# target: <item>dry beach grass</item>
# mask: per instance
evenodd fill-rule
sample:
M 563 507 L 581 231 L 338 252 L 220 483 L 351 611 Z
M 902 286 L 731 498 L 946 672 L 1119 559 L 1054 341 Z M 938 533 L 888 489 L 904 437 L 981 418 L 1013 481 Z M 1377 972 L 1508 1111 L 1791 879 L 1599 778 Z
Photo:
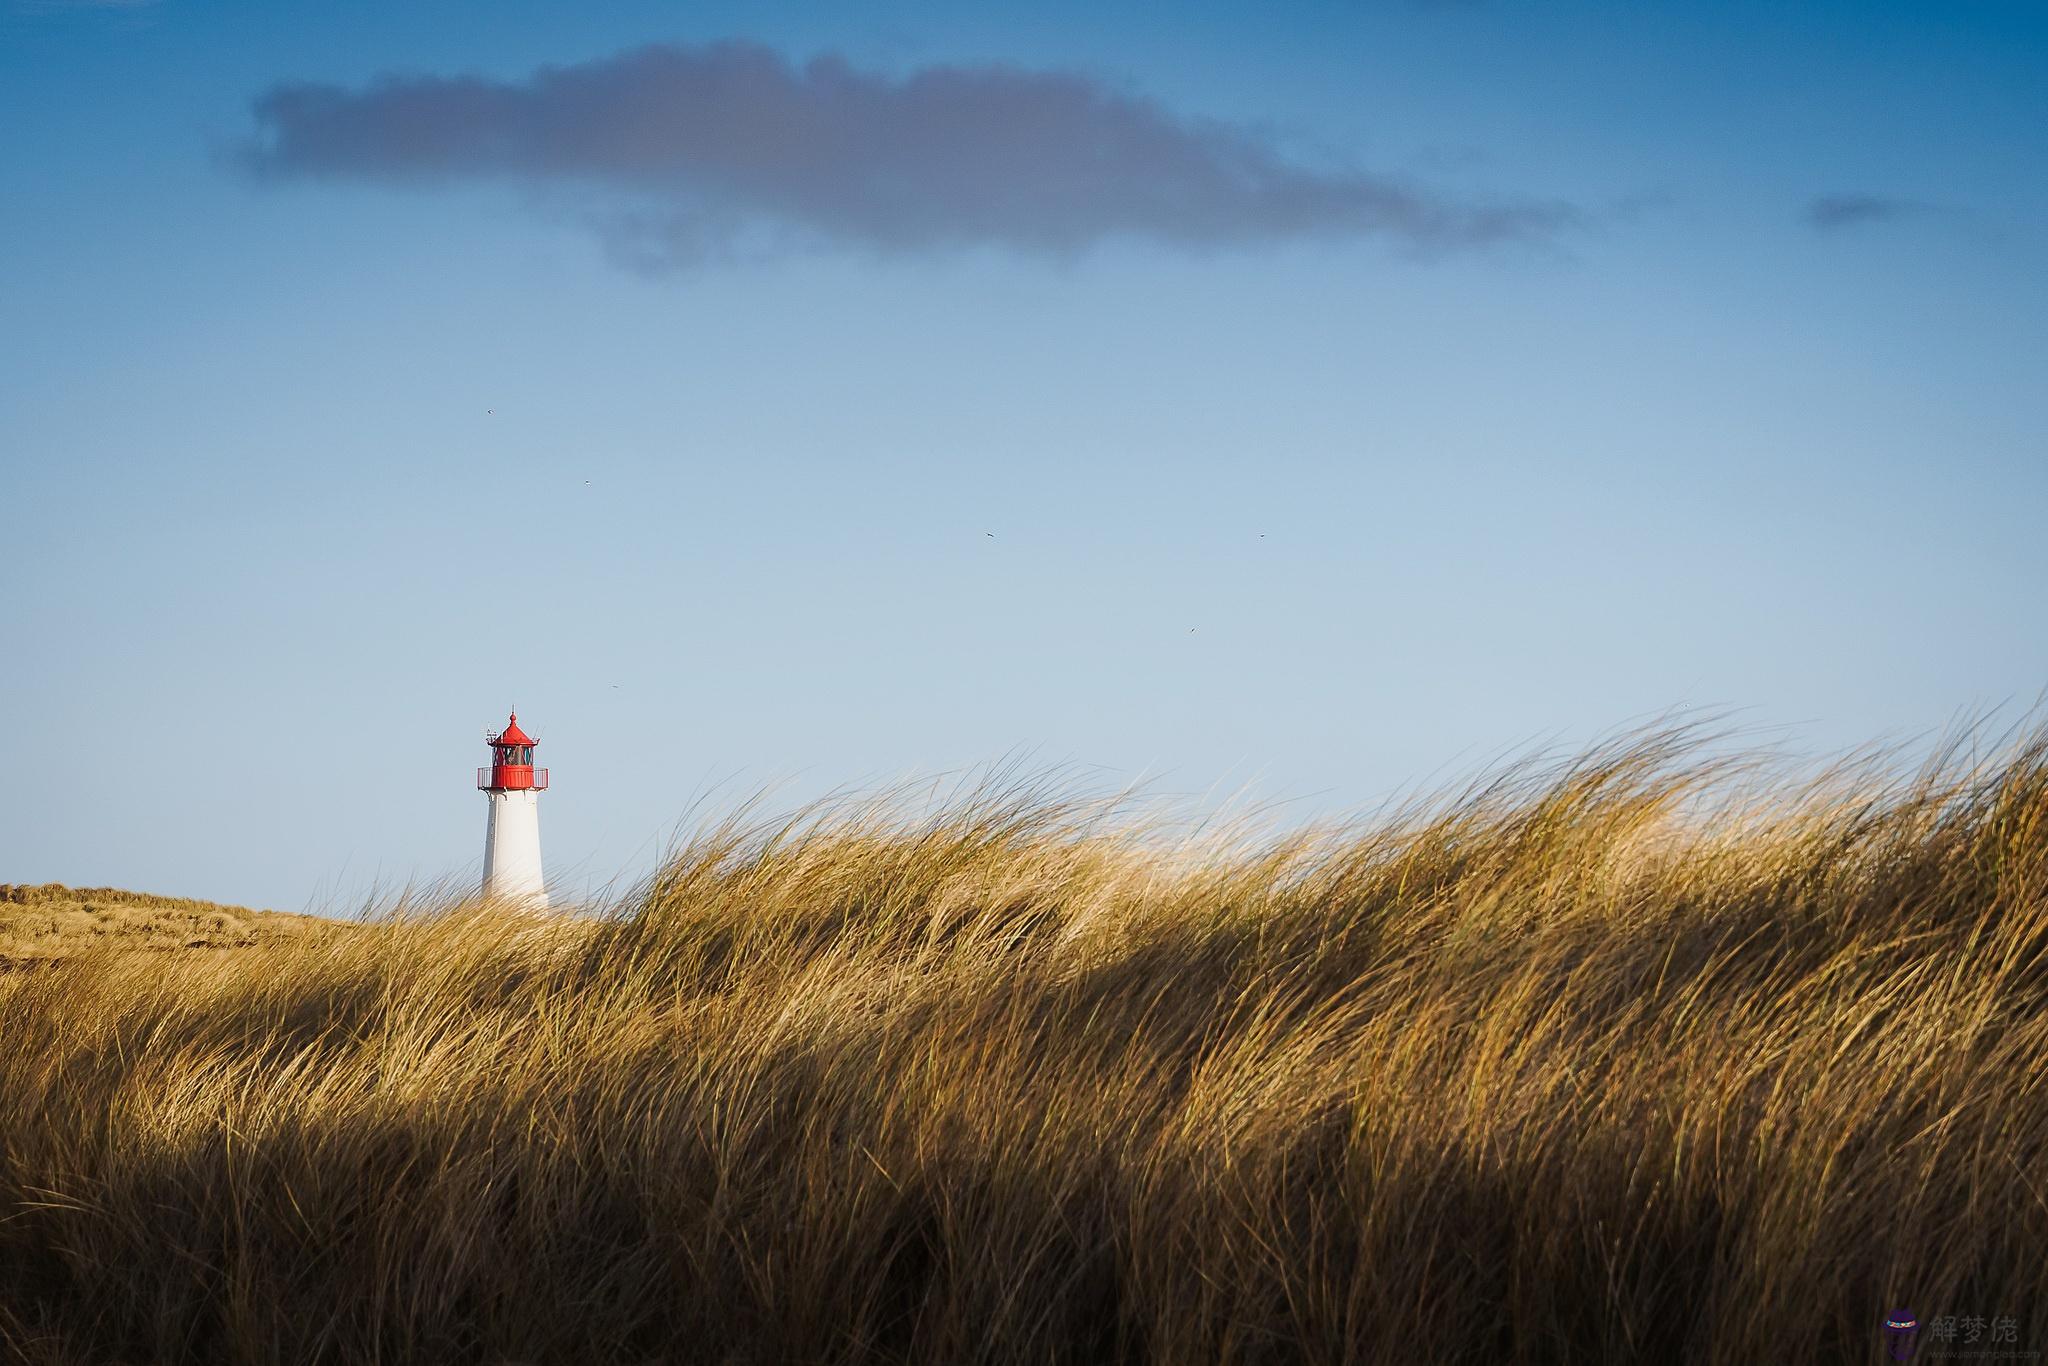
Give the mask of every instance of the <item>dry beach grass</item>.
M 233 949 L 271 943 L 326 931 L 332 925 L 315 917 L 263 911 L 197 900 L 149 895 L 108 888 L 71 888 L 56 884 L 24 885 L 0 884 L 0 971 L 47 964 L 100 949 L 137 950 Z
M 537 920 L 485 906 L 413 907 L 344 933 L 297 936 L 227 954 L 83 954 L 51 970 L 0 976 L 0 1339 L 19 1362 L 1734 1362 L 1874 1359 L 1885 1309 L 2039 1316 L 2048 1303 L 2048 742 L 2036 732 L 1977 759 L 1961 744 L 1908 780 L 1856 763 L 1810 781 L 1707 756 L 1685 730 L 1663 730 L 1495 779 L 1363 826 L 1264 838 L 1181 836 L 1025 785 L 986 787 L 920 817 L 887 805 L 830 805 L 781 823 L 743 816 L 693 838 L 650 884 L 598 915 Z

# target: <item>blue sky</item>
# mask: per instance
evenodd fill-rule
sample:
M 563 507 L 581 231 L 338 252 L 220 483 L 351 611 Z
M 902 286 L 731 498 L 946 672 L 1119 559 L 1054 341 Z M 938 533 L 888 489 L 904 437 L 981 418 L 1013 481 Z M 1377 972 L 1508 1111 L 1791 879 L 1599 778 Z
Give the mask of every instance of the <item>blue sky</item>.
M 1419 3 L 1023 6 L 66 4 L 0 0 L 0 754 L 0 880 L 111 884 L 290 908 L 344 909 L 404 879 L 473 875 L 481 851 L 480 732 L 516 702 L 557 779 L 542 809 L 549 869 L 567 890 L 642 871 L 691 804 L 779 783 L 779 802 L 1027 753 L 1095 784 L 1284 801 L 1289 818 L 1345 812 L 1539 738 L 1569 744 L 1672 706 L 1723 707 L 1810 750 L 1925 735 L 1971 707 L 2030 704 L 2048 681 L 2047 423 L 2048 17 L 2035 5 Z M 715 134 L 675 152 L 700 84 L 738 69 Z

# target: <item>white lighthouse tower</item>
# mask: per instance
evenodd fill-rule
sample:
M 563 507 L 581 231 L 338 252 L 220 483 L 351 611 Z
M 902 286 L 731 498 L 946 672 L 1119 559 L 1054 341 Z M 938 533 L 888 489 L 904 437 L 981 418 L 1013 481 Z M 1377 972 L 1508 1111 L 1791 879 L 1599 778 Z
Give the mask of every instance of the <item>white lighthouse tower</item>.
M 548 769 L 534 767 L 532 753 L 537 741 L 522 731 L 513 712 L 504 731 L 486 736 L 493 753 L 490 766 L 478 769 L 478 787 L 488 794 L 488 820 L 482 887 L 484 898 L 519 902 L 534 908 L 546 908 L 547 900 L 543 878 L 538 826 L 538 793 L 548 786 Z

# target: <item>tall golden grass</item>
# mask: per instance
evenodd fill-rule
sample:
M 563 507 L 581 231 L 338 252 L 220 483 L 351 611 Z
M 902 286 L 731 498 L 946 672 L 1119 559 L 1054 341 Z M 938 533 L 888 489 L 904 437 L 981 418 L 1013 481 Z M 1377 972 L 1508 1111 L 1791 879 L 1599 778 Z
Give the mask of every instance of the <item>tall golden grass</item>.
M 729 820 L 691 839 L 643 889 L 594 915 L 535 919 L 491 906 L 407 907 L 359 930 L 208 956 L 95 954 L 0 984 L 0 1338 L 21 1362 L 1785 1362 L 1876 1359 L 1885 1310 L 2013 1316 L 2036 1347 L 2048 1282 L 2048 737 L 2031 732 L 1976 760 L 1964 741 L 1909 778 L 1873 759 L 1808 779 L 1707 755 L 1684 728 L 1639 735 L 1549 767 L 1527 765 L 1357 827 L 1264 837 L 1170 830 L 1024 784 L 983 786 L 922 817 L 873 803 Z

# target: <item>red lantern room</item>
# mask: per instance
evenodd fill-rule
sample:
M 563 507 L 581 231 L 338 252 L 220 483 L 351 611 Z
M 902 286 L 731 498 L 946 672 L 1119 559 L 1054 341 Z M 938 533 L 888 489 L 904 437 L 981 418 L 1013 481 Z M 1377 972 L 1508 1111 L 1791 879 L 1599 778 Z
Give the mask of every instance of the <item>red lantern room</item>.
M 533 767 L 532 751 L 538 741 L 528 735 L 517 725 L 516 711 L 510 715 L 507 727 L 502 732 L 487 735 L 487 742 L 493 750 L 493 760 L 490 766 L 478 769 L 478 788 L 486 790 L 545 790 L 548 785 L 548 769 Z

